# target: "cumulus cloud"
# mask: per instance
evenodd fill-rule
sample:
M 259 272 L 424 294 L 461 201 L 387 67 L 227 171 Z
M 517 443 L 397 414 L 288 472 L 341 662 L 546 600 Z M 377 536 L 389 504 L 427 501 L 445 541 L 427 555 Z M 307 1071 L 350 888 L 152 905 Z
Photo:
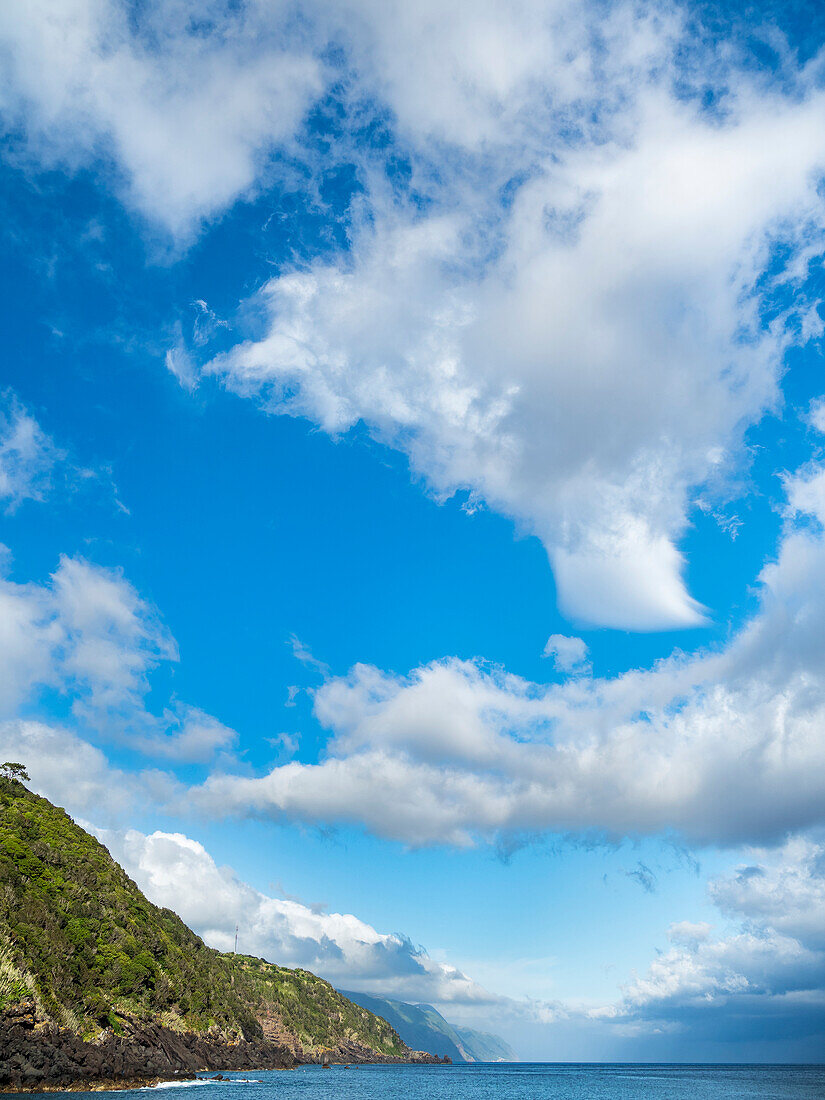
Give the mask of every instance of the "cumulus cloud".
M 717 1040 L 794 1038 L 804 1041 L 821 1034 L 825 1019 L 825 850 L 819 842 L 798 836 L 776 851 L 753 852 L 753 862 L 710 881 L 710 896 L 738 924 L 728 936 L 713 936 L 709 924 L 682 922 L 672 925 L 669 934 L 672 946 L 653 961 L 646 973 L 627 984 L 622 1002 L 591 1013 L 595 1018 L 611 1019 L 621 1026 L 635 1023 L 646 1028 L 663 1027 L 707 1038 L 716 1033 Z
M 236 923 L 239 927 L 239 950 L 283 965 L 305 967 L 335 983 L 415 1001 L 487 1003 L 495 999 L 455 967 L 436 962 L 402 935 L 381 933 L 351 914 L 321 912 L 294 899 L 270 897 L 243 882 L 229 867 L 219 867 L 200 843 L 180 833 L 101 830 L 91 829 L 154 903 L 173 909 L 211 945 L 223 951 L 233 950 Z
M 289 762 L 260 777 L 215 776 L 192 795 L 202 805 L 218 811 L 357 825 L 412 845 L 490 841 L 508 844 L 543 831 L 614 836 L 676 832 L 692 843 L 735 843 L 780 840 L 786 833 L 823 824 L 825 751 L 820 733 L 825 721 L 825 601 L 820 581 L 825 569 L 825 472 L 814 465 L 787 481 L 790 507 L 777 559 L 761 571 L 761 604 L 755 616 L 724 649 L 670 657 L 646 671 L 633 671 L 608 679 L 573 678 L 562 684 L 536 684 L 479 662 L 450 658 L 429 663 L 404 676 L 357 664 L 347 677 L 331 677 L 314 693 L 315 714 L 331 732 L 325 754 L 317 764 Z
M 155 609 L 118 570 L 104 568 L 82 559 L 63 556 L 47 583 L 19 584 L 0 574 L 0 716 L 11 717 L 37 701 L 43 689 L 55 689 L 70 700 L 73 716 L 91 729 L 125 742 L 136 751 L 174 761 L 206 763 L 217 757 L 229 765 L 238 735 L 217 719 L 199 709 L 176 700 L 159 715 L 148 710 L 145 700 L 150 688 L 150 676 L 160 663 L 178 661 L 178 647 Z
M 717 878 L 710 883 L 710 896 L 719 908 L 728 915 L 745 915 L 748 919 L 761 925 L 768 925 L 782 934 L 798 940 L 810 948 L 825 952 L 825 846 L 809 837 L 798 836 L 790 839 L 777 851 L 754 851 L 750 862 L 740 865 L 733 874 Z
M 0 709 L 5 716 L 14 713 L 37 685 L 52 683 L 54 676 L 53 659 L 62 634 L 55 620 L 50 591 L 38 585 L 19 585 L 4 577 L 0 581 Z M 3 553 L 4 573 L 9 567 L 8 554 Z
M 224 766 L 235 762 L 234 751 L 238 738 L 236 731 L 226 726 L 214 717 L 193 706 L 180 704 L 173 710 L 168 708 L 164 713 L 162 722 L 152 724 L 161 727 L 147 733 L 138 733 L 130 738 L 130 746 L 147 756 L 164 758 L 174 761 L 198 763 L 211 763 L 218 757 Z
M 111 765 L 101 750 L 65 727 L 34 720 L 15 719 L 0 722 L 0 758 L 24 761 L 31 776 L 33 789 L 75 815 L 94 814 L 98 820 L 118 822 L 147 809 L 178 805 L 183 788 L 169 775 L 158 770 L 125 771 Z
M 444 16 L 444 98 L 426 97 L 389 30 L 398 75 L 382 81 L 405 134 L 420 193 L 399 196 L 375 185 L 358 208 L 346 251 L 277 275 L 247 305 L 263 332 L 206 364 L 234 391 L 260 399 L 268 411 L 304 416 L 336 435 L 363 421 L 380 440 L 401 450 L 438 496 L 465 490 L 542 538 L 554 569 L 561 609 L 576 621 L 638 630 L 699 625 L 706 614 L 685 589 L 679 544 L 697 487 L 718 491 L 743 457 L 742 432 L 778 403 L 778 381 L 791 327 L 761 325 L 760 305 L 779 279 L 800 281 L 807 257 L 822 244 L 824 207 L 817 185 L 825 162 L 821 90 L 800 72 L 791 95 L 771 91 L 726 70 L 722 110 L 707 111 L 695 97 L 674 95 L 673 28 L 643 21 L 634 33 L 621 19 L 606 31 L 597 100 L 585 90 L 595 62 L 585 45 L 560 32 L 566 60 L 553 66 L 552 24 L 565 7 L 521 5 L 505 27 L 495 23 L 504 10 L 491 3 L 465 17 L 449 5 Z M 521 42 L 500 69 L 483 62 L 495 27 Z M 806 338 L 822 329 L 812 309 L 799 299 L 799 330 Z M 780 243 L 791 258 L 786 270 L 763 280 Z M 565 99 L 562 70 L 581 99 Z M 573 112 L 561 136 L 559 102 Z M 581 116 L 588 110 L 600 121 L 588 130 Z M 477 127 L 465 123 L 470 101 L 476 110 Z
M 587 656 L 588 648 L 583 639 L 576 637 L 570 637 L 559 634 L 553 634 L 548 639 L 543 652 L 543 656 L 551 658 L 559 671 L 568 672 L 575 670 L 583 670 L 587 663 Z
M 113 166 L 127 200 L 141 213 L 178 235 L 186 235 L 202 220 L 225 207 L 254 183 L 272 151 L 290 139 L 323 85 L 321 66 L 298 35 L 287 4 L 226 5 L 217 1 L 195 5 L 168 0 L 132 11 L 116 0 L 36 0 L 25 8 L 5 7 L 0 17 L 0 47 L 4 59 L 0 103 L 7 130 L 22 137 L 27 152 L 42 164 L 70 167 L 98 163 Z
M 152 606 L 145 601 L 119 571 L 105 569 L 78 558 L 61 557 L 59 567 L 52 576 L 49 590 L 55 622 L 60 634 L 59 652 L 55 654 L 55 664 L 64 683 L 76 696 L 76 708 L 80 713 L 105 714 L 139 709 L 142 698 L 148 690 L 147 674 L 162 660 L 178 660 L 177 647 Z
M 825 949 L 821 931 L 825 925 L 825 852 L 820 839 L 796 837 L 774 850 L 750 850 L 748 862 L 709 881 L 709 894 L 723 912 L 722 928 L 704 921 L 677 920 L 667 930 L 668 947 L 658 953 L 645 971 L 626 980 L 616 1001 L 602 1004 L 509 999 L 487 1009 L 459 1008 L 463 1021 L 479 1026 L 492 1026 L 520 1044 L 521 1053 L 540 1058 L 572 1051 L 579 1057 L 592 1057 L 596 1051 L 623 1060 L 733 1060 L 766 1060 L 778 1055 L 805 1062 L 818 1059 L 825 1022 Z

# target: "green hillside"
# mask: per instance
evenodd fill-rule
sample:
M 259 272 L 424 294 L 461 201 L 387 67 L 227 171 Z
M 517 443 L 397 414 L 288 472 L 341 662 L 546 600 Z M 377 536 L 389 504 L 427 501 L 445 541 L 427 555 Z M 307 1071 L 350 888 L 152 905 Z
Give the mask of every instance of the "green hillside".
M 21 1002 L 34 1001 L 39 1019 L 52 1021 L 88 1039 L 107 1028 L 119 1033 L 132 1021 L 150 1021 L 178 1032 L 219 1034 L 224 1040 L 278 1040 L 306 1056 L 349 1043 L 359 1044 L 382 1055 L 403 1057 L 411 1052 L 388 1023 L 351 1002 L 325 982 L 304 970 L 290 970 L 248 957 L 221 954 L 209 948 L 172 911 L 152 905 L 101 844 L 78 826 L 64 811 L 32 793 L 14 779 L 0 778 L 0 1013 Z
M 517 1061 L 516 1054 L 503 1039 L 498 1036 L 451 1024 L 432 1006 L 424 1004 L 410 1004 L 396 1000 L 358 992 L 344 992 L 347 998 L 374 1013 L 378 1014 L 392 1024 L 404 1042 L 413 1047 L 424 1049 L 441 1056 L 448 1056 L 454 1061 L 474 1062 L 479 1061 Z

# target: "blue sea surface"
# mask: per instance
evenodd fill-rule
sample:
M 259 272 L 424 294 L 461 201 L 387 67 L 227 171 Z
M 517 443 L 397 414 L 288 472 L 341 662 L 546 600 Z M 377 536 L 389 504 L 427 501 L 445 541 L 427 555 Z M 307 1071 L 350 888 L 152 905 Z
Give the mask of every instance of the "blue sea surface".
M 287 1100 L 523 1100 L 696 1100 L 825 1100 L 825 1066 L 520 1063 L 441 1066 L 412 1065 L 337 1067 L 306 1066 L 290 1071 L 225 1074 L 229 1081 L 211 1081 L 205 1076 L 195 1081 L 163 1084 L 150 1089 L 119 1092 L 116 1096 L 131 1100 L 149 1100 L 149 1093 L 184 1093 L 186 1100 Z M 73 1093 L 73 1099 L 100 1097 L 101 1093 Z

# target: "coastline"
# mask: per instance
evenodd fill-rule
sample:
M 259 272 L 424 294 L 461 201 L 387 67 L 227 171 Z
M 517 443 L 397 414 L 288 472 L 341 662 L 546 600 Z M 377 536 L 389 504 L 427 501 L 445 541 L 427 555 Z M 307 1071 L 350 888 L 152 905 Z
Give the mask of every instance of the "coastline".
M 0 1014 L 0 1093 L 121 1090 L 147 1087 L 164 1082 L 195 1080 L 197 1074 L 229 1071 L 284 1070 L 307 1064 L 443 1064 L 445 1060 L 425 1052 L 410 1051 L 408 1056 L 384 1055 L 357 1042 L 344 1042 L 333 1048 L 305 1051 L 298 1043 L 246 1040 L 230 1041 L 216 1031 L 204 1034 L 174 1031 L 159 1024 L 130 1019 L 122 1035 L 109 1028 L 93 1039 L 83 1039 L 73 1031 L 48 1022 L 37 1022 L 33 1004 L 25 1004 Z

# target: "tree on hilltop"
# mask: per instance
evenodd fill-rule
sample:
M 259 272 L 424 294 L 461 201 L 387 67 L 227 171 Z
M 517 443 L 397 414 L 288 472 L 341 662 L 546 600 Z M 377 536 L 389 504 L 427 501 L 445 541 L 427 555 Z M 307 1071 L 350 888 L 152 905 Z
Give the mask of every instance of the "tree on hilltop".
M 0 767 L 0 779 L 21 782 L 30 782 L 30 777 L 25 767 L 22 763 L 5 761 Z

